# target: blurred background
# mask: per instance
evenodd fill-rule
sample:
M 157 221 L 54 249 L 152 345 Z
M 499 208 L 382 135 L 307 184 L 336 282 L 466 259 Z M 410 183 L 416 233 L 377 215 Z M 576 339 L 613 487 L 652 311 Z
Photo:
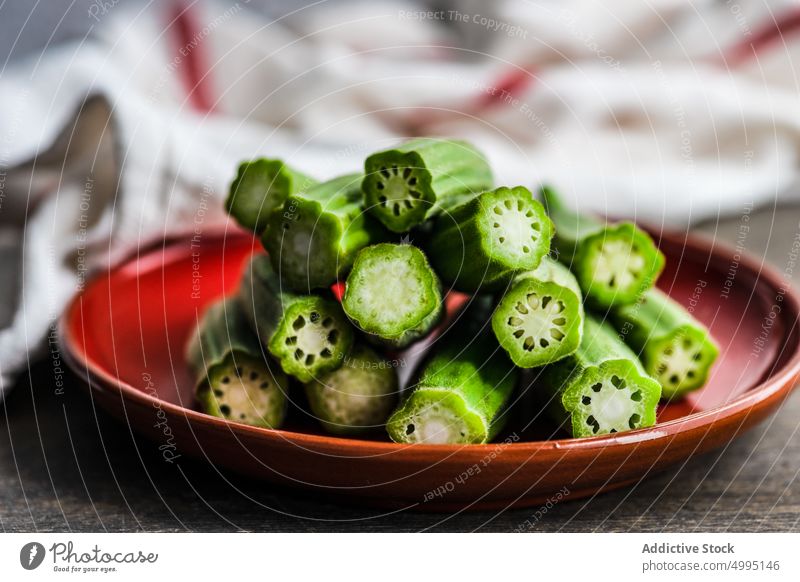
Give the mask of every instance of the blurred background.
M 126 528 L 225 529 L 248 528 L 313 529 L 317 519 L 343 529 L 355 521 L 381 528 L 509 529 L 520 517 L 387 518 L 260 490 L 257 485 L 236 481 L 238 494 L 230 498 L 230 483 L 199 468 L 182 483 L 139 450 L 136 438 L 95 414 L 90 399 L 73 389 L 66 400 L 51 399 L 52 370 L 41 364 L 55 320 L 86 276 L 152 242 L 188 231 L 201 206 L 208 207 L 204 228 L 227 228 L 220 204 L 239 160 L 262 155 L 284 158 L 321 179 L 358 168 L 368 153 L 411 135 L 453 135 L 473 140 L 489 157 L 500 183 L 532 185 L 547 181 L 559 187 L 575 206 L 648 223 L 652 228 L 691 231 L 751 253 L 778 270 L 792 286 L 792 243 L 799 234 L 800 82 L 795 64 L 800 53 L 800 9 L 795 2 L 698 1 L 460 1 L 211 1 L 59 0 L 0 4 L 0 326 L 0 394 L 6 394 L 0 437 L 0 520 L 4 528 Z M 555 509 L 544 528 L 571 528 L 577 518 L 596 529 L 796 528 L 800 502 L 790 486 L 796 479 L 798 402 L 795 397 L 772 422 L 722 452 L 636 487 L 638 502 L 621 505 L 624 493 Z M 660 518 L 649 513 L 657 502 L 665 513 Z M 186 489 L 201 479 L 203 490 Z

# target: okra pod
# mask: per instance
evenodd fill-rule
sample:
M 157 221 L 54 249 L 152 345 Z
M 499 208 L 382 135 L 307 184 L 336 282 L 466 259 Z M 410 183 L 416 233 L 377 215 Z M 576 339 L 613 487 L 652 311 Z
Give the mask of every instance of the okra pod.
M 422 251 L 416 247 L 408 244 L 381 243 L 364 249 L 358 254 L 351 272 L 347 278 L 342 303 L 345 312 L 352 322 L 374 342 L 396 348 L 404 347 L 426 335 L 440 321 L 443 314 L 443 302 L 440 282 Z
M 361 344 L 356 344 L 346 358 L 341 367 L 305 384 L 305 392 L 312 412 L 329 433 L 341 435 L 358 435 L 384 426 L 387 418 L 394 408 L 398 398 L 398 377 L 394 364 L 380 357 L 371 349 Z
M 285 418 L 288 402 L 287 392 L 289 383 L 286 375 L 266 360 L 257 337 L 250 327 L 238 301 L 233 299 L 219 301 L 207 309 L 190 341 L 187 351 L 187 361 L 196 378 L 196 399 L 205 413 L 237 422 L 269 428 L 279 428 Z
M 428 138 L 418 138 L 403 143 L 393 148 L 372 154 L 366 159 L 363 186 L 366 208 L 392 232 L 405 232 L 442 211 L 451 209 L 477 194 L 492 187 L 492 173 L 485 156 L 471 145 L 462 141 Z
M 553 227 L 542 205 L 527 188 L 519 186 L 514 188 L 502 187 L 483 193 L 437 218 L 427 249 L 432 265 L 444 282 L 463 292 L 474 293 L 480 290 L 491 290 L 505 287 L 517 272 L 535 270 L 544 256 L 549 253 Z
M 653 286 L 665 263 L 664 255 L 658 250 L 650 236 L 631 222 L 609 223 L 568 210 L 554 190 L 544 187 L 542 194 L 548 212 L 555 225 L 556 232 L 553 242 L 560 261 L 569 266 L 575 275 L 587 301 L 593 307 L 601 309 L 634 303 L 645 291 Z
M 266 256 L 260 255 L 253 258 L 246 267 L 240 290 L 239 297 L 244 312 L 252 327 L 257 331 L 260 341 L 280 364 L 284 372 L 304 382 L 336 369 L 341 366 L 353 343 L 353 330 L 335 299 L 319 295 L 303 295 L 281 288 L 281 282 Z
M 240 163 L 236 176 L 231 185 L 225 204 L 226 211 L 243 227 L 259 235 L 263 232 L 272 213 L 283 204 L 288 196 L 316 184 L 315 180 L 287 166 L 281 160 L 261 158 Z
M 423 364 L 416 384 L 408 389 L 402 404 L 387 421 L 387 431 L 393 441 L 403 443 L 449 444 L 479 444 L 489 442 L 502 428 L 507 417 L 505 412 L 517 383 L 519 372 L 497 343 L 491 333 L 486 333 L 486 318 L 464 313 L 460 321 L 450 328 L 432 348 L 432 353 Z
M 500 300 L 492 316 L 492 327 L 499 342 L 514 363 L 523 368 L 530 368 L 554 362 L 575 352 L 581 341 L 584 314 L 581 291 L 575 278 L 567 268 L 546 256 L 536 270 L 520 274 Z
M 550 413 L 558 422 L 562 422 L 574 437 L 587 437 L 620 432 L 654 425 L 656 421 L 656 411 L 662 388 L 655 379 L 649 377 L 636 356 L 617 335 L 613 327 L 588 315 L 584 318 L 584 331 L 580 346 L 575 353 L 557 362 L 548 365 L 533 373 L 538 375 L 535 388 L 537 396 L 545 402 Z
M 632 349 L 638 353 L 648 373 L 662 384 L 662 396 L 665 400 L 676 399 L 703 386 L 706 382 L 711 368 L 718 355 L 718 350 L 707 329 L 682 306 L 658 289 L 651 289 L 637 303 L 619 308 L 610 314 L 619 334 Z
M 327 287 L 349 271 L 357 253 L 360 249 L 383 238 L 385 232 L 379 223 L 362 211 L 361 174 L 343 176 L 311 187 L 307 190 L 288 195 L 280 212 L 272 212 L 262 239 L 274 267 L 283 282 L 297 291 L 308 292 L 312 289 Z

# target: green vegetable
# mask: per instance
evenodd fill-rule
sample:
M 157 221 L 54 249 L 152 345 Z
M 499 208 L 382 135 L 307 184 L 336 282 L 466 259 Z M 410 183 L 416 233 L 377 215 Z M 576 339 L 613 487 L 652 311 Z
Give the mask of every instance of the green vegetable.
M 431 355 L 422 366 L 417 384 L 411 388 L 402 405 L 392 414 L 387 423 L 387 431 L 393 441 L 403 443 L 450 444 L 479 444 L 488 442 L 501 430 L 508 415 L 504 414 L 518 380 L 518 370 L 499 347 L 492 334 L 481 328 L 486 322 L 485 317 L 475 317 L 467 310 L 459 322 L 448 330 L 433 346 Z
M 226 211 L 243 227 L 257 234 L 262 233 L 272 212 L 281 206 L 289 195 L 308 188 L 317 182 L 313 179 L 285 165 L 281 160 L 260 158 L 240 163 L 236 177 L 232 183 L 225 204 Z
M 537 269 L 520 275 L 500 300 L 492 316 L 492 327 L 498 340 L 515 364 L 523 368 L 530 368 L 554 362 L 575 352 L 581 341 L 584 313 L 580 289 L 572 273 L 560 263 L 546 257 Z
M 359 250 L 383 238 L 385 234 L 380 225 L 362 211 L 361 174 L 353 174 L 340 177 L 288 196 L 280 212 L 275 212 L 270 216 L 262 241 L 283 283 L 298 291 L 308 291 L 315 288 L 327 287 L 348 272 Z
M 564 423 L 574 437 L 587 437 L 620 432 L 654 425 L 656 421 L 656 411 L 662 388 L 656 380 L 648 376 L 636 356 L 619 338 L 611 326 L 588 315 L 584 321 L 584 334 L 578 350 L 570 356 L 541 368 L 534 390 L 546 401 L 550 413 L 560 422 Z
M 260 341 L 280 364 L 284 371 L 304 383 L 341 366 L 353 343 L 353 331 L 339 305 L 334 299 L 319 295 L 302 295 L 281 288 L 281 282 L 271 266 L 267 257 L 262 255 L 253 258 L 246 268 L 240 290 L 240 300 L 244 313 L 259 336 Z
M 397 348 L 406 346 L 427 334 L 440 320 L 443 314 L 441 285 L 422 251 L 412 245 L 384 243 L 364 248 L 357 256 L 351 272 L 347 278 L 342 304 L 345 312 L 354 324 L 374 341 Z
M 567 209 L 555 191 L 549 188 L 543 188 L 542 193 L 548 212 L 556 227 L 556 235 L 553 241 L 559 259 L 573 271 L 588 302 L 594 307 L 602 309 L 634 303 L 645 291 L 653 286 L 665 263 L 664 255 L 658 250 L 649 235 L 629 222 L 609 224 L 584 214 L 579 214 Z
M 477 194 L 492 187 L 492 172 L 484 156 L 470 144 L 461 141 L 427 138 L 420 138 L 405 142 L 394 148 L 375 153 L 366 159 L 363 186 L 366 208 L 392 232 L 405 232 L 442 211 L 451 209 Z
M 502 187 L 481 194 L 437 219 L 427 249 L 432 265 L 444 281 L 460 291 L 474 293 L 480 290 L 495 289 L 506 286 L 518 271 L 534 270 L 550 250 L 553 226 L 540 202 L 534 199 L 530 191 L 522 186 L 512 188 Z
M 193 335 L 187 350 L 187 360 L 196 378 L 196 397 L 204 413 L 242 423 L 269 428 L 279 428 L 286 416 L 288 381 L 286 375 L 270 366 L 264 357 L 258 339 L 249 326 L 239 303 L 234 299 L 219 301 L 208 308 Z
M 341 367 L 304 385 L 311 410 L 328 432 L 340 435 L 358 435 L 384 425 L 387 418 L 396 405 L 399 391 L 397 374 L 393 363 L 381 358 L 371 349 L 360 344 L 355 346 Z
M 619 334 L 631 348 L 639 354 L 647 372 L 659 381 L 663 387 L 662 398 L 675 399 L 701 387 L 706 383 L 710 369 L 718 355 L 718 349 L 711 338 L 707 329 L 684 308 L 658 289 L 652 289 L 645 294 L 639 302 L 615 310 L 611 315 Z

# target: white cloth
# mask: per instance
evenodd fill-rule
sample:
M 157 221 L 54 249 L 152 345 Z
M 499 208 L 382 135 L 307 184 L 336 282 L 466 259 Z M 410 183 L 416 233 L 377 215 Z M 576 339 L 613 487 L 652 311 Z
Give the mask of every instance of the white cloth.
M 198 215 L 209 230 L 227 224 L 220 205 L 238 160 L 263 155 L 282 158 L 320 179 L 359 168 L 365 155 L 413 132 L 467 137 L 488 153 L 499 183 L 532 185 L 549 181 L 584 208 L 676 227 L 739 210 L 746 204 L 772 203 L 788 195 L 797 181 L 800 144 L 799 86 L 792 64 L 800 54 L 799 42 L 788 35 L 759 47 L 750 58 L 733 58 L 736 46 L 759 37 L 759 30 L 784 16 L 792 2 L 760 3 L 660 0 L 646 3 L 570 1 L 532 4 L 523 0 L 488 3 L 469 0 L 432 14 L 419 6 L 396 2 L 322 3 L 271 23 L 244 4 L 194 4 L 191 17 L 197 26 L 181 40 L 161 2 L 135 13 L 114 5 L 91 39 L 49 49 L 0 73 L 0 222 L 24 235 L 21 294 L 12 324 L 0 333 L 0 395 L 29 360 L 29 352 L 44 344 L 66 302 L 80 287 L 86 273 L 114 263 L 148 242 L 194 228 Z M 199 67 L 215 112 L 196 111 L 182 81 L 190 61 Z

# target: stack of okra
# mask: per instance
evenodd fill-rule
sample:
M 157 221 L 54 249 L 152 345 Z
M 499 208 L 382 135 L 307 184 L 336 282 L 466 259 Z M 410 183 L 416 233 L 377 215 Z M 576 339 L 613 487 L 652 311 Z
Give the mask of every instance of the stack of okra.
M 654 425 L 659 400 L 678 398 L 704 384 L 718 352 L 706 329 L 679 305 L 653 286 L 666 260 L 649 236 L 630 222 L 612 223 L 569 210 L 551 188 L 541 188 L 539 199 L 525 187 L 495 187 L 487 159 L 472 145 L 459 141 L 423 137 L 367 157 L 363 174 L 346 175 L 321 183 L 278 160 L 259 159 L 241 164 L 225 205 L 229 214 L 259 237 L 267 253 L 254 256 L 245 267 L 238 294 L 213 304 L 202 317 L 187 354 L 197 381 L 197 398 L 204 412 L 233 421 L 271 428 L 280 427 L 288 413 L 292 384 L 302 384 L 307 402 L 304 406 L 331 434 L 354 435 L 384 427 L 393 441 L 407 443 L 486 443 L 496 436 L 521 385 L 526 384 L 525 415 L 534 419 L 544 410 L 576 438 L 613 433 Z M 398 387 L 397 353 L 437 330 L 438 334 L 407 388 Z M 469 294 L 468 307 L 443 326 L 445 290 Z

